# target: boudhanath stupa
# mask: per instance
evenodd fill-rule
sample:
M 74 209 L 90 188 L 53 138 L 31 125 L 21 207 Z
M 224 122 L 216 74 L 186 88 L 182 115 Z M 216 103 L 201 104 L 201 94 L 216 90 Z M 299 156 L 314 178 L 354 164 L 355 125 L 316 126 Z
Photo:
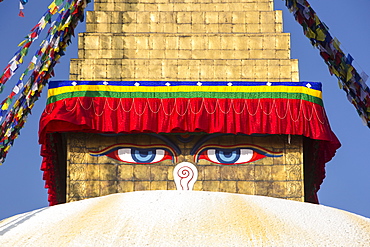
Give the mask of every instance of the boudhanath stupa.
M 42 168 L 51 206 L 9 218 L 0 222 L 0 246 L 266 246 L 368 246 L 370 242 L 370 219 L 318 204 L 317 192 L 325 176 L 325 165 L 334 155 L 341 144 L 329 126 L 322 99 L 321 83 L 299 81 L 298 60 L 290 58 L 290 35 L 282 31 L 282 12 L 273 10 L 273 0 L 228 0 L 222 1 L 194 0 L 94 0 L 94 11 L 88 11 L 86 17 L 86 32 L 78 34 L 78 57 L 70 61 L 70 80 L 49 82 L 47 104 L 40 120 L 39 136 L 43 159 Z

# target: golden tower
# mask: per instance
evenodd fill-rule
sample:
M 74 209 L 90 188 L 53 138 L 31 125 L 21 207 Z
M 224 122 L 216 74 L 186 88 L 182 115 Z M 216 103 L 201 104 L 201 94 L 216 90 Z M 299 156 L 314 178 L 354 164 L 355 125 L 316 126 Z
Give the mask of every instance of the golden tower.
M 159 81 L 226 82 L 230 81 L 253 82 L 299 82 L 298 61 L 290 58 L 290 35 L 282 32 L 282 12 L 273 10 L 273 0 L 177 0 L 95 0 L 94 10 L 86 13 L 86 33 L 80 33 L 78 37 L 78 58 L 70 61 L 70 81 Z M 174 134 L 166 135 L 170 142 L 176 142 L 182 151 L 178 157 L 178 162 L 185 161 L 196 163 L 199 170 L 199 177 L 194 186 L 194 190 L 218 191 L 269 196 L 301 201 L 313 201 L 318 189 L 315 180 L 315 150 L 311 144 L 312 140 L 301 135 L 270 135 L 262 136 L 232 135 L 220 136 L 210 141 L 222 146 L 248 143 L 282 155 L 274 157 L 267 157 L 242 166 L 237 166 L 210 164 L 209 160 L 192 161 L 192 148 L 205 134 L 198 133 L 193 140 L 179 142 Z M 172 172 L 174 168 L 174 161 L 166 160 L 152 165 L 118 164 L 107 157 L 93 157 L 89 151 L 97 151 L 119 143 L 127 143 L 139 146 L 165 144 L 163 140 L 143 133 L 110 136 L 93 133 L 65 133 L 60 136 L 60 141 L 55 148 L 59 150 L 59 177 L 55 183 L 59 189 L 57 202 L 72 201 L 114 193 L 142 190 L 162 190 L 175 189 Z M 319 185 L 323 178 L 320 172 Z M 82 106 L 85 110 L 91 106 Z

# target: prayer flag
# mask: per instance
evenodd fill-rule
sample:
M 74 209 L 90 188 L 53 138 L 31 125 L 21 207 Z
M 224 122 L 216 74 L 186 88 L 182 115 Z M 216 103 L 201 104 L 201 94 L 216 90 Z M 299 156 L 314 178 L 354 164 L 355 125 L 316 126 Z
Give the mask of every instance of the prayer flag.
M 20 10 L 18 16 L 23 17 L 24 17 L 24 14 L 22 10 Z

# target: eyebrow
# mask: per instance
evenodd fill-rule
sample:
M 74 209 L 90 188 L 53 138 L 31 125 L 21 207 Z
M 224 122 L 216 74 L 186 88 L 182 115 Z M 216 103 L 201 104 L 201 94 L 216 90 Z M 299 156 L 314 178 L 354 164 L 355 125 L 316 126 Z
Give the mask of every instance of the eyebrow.
M 149 133 L 145 135 L 149 135 L 157 138 L 158 139 L 162 140 L 164 142 L 169 146 L 174 149 L 177 154 L 181 154 L 181 150 L 176 143 L 175 143 L 169 138 L 164 135 L 160 135 L 155 133 Z
M 190 152 L 190 155 L 194 155 L 201 145 L 202 145 L 209 140 L 214 138 L 217 137 L 229 135 L 233 135 L 235 134 L 216 133 L 214 134 L 207 135 L 198 140 L 198 141 L 193 147 Z M 252 136 L 261 136 L 259 137 L 265 136 L 269 136 L 269 134 L 253 134 L 251 135 L 239 134 L 237 135 Z
M 181 150 L 178 145 L 173 142 L 172 140 L 167 137 L 163 135 L 161 135 L 154 133 L 142 133 L 143 135 L 147 135 L 152 136 L 162 141 L 172 148 L 177 154 L 181 154 Z M 129 135 L 133 135 L 131 134 L 101 134 L 99 135 L 108 136 L 114 136 Z M 137 135 L 136 133 L 135 135 Z
M 190 155 L 194 155 L 195 153 L 199 148 L 199 147 L 209 140 L 214 138 L 216 137 L 228 135 L 233 135 L 231 134 L 217 133 L 215 134 L 207 135 L 199 139 L 198 141 L 193 147 L 190 152 Z

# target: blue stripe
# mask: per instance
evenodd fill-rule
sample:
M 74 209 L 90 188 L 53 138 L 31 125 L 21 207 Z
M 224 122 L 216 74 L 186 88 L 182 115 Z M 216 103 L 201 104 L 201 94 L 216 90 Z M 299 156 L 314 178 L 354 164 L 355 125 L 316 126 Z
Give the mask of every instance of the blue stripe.
M 104 85 L 107 83 L 112 86 L 135 86 L 135 83 L 139 83 L 141 87 L 142 86 L 166 86 L 167 83 L 170 83 L 171 86 L 197 86 L 200 81 L 49 81 L 49 89 L 67 86 L 72 86 L 74 82 L 78 85 Z M 266 86 L 267 82 L 252 82 L 230 81 L 215 82 L 209 81 L 201 81 L 202 86 L 228 86 L 229 83 L 232 83 L 233 86 Z M 320 82 L 307 82 L 303 81 L 304 82 L 270 82 L 272 86 L 294 86 L 307 87 L 308 83 L 311 85 L 311 89 L 322 91 L 322 85 Z

